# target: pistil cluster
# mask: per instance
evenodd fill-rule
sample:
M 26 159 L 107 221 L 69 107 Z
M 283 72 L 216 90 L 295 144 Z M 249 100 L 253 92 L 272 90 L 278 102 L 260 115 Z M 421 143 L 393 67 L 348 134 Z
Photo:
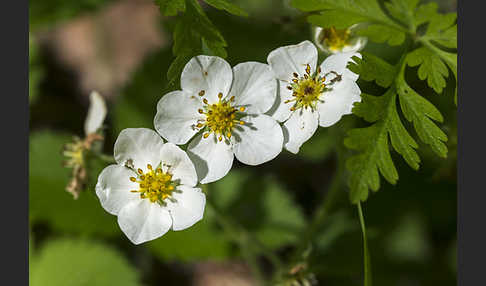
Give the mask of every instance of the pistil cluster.
M 130 181 L 134 182 L 139 183 L 139 190 L 131 190 L 131 192 L 136 193 L 140 193 L 140 198 L 144 199 L 146 198 L 150 200 L 150 202 L 157 202 L 160 204 L 165 204 L 164 200 L 171 197 L 172 193 L 175 190 L 176 184 L 172 179 L 172 174 L 170 174 L 168 169 L 165 173 L 160 167 L 154 170 L 152 166 L 149 163 L 147 166 L 148 171 L 145 174 L 142 169 L 137 169 L 138 178 L 130 177 Z
M 311 75 L 311 69 L 310 65 L 306 65 L 305 73 L 303 77 L 299 77 L 299 75 L 294 72 L 292 82 L 287 88 L 293 91 L 292 95 L 294 98 L 290 100 L 286 100 L 285 103 L 294 102 L 294 105 L 289 110 L 294 111 L 300 108 L 310 108 L 315 110 L 317 106 L 317 102 L 324 102 L 319 99 L 320 95 L 326 90 L 326 86 L 325 82 L 326 78 L 320 76 L 321 70 L 319 67 L 317 74 Z
M 237 125 L 243 125 L 246 123 L 239 119 L 245 110 L 245 106 L 238 107 L 234 106 L 235 97 L 233 96 L 228 100 L 222 99 L 223 94 L 219 92 L 218 97 L 219 98 L 218 103 L 210 104 L 206 98 L 203 98 L 204 108 L 197 111 L 201 114 L 205 114 L 206 118 L 202 120 L 198 120 L 196 127 L 200 129 L 205 128 L 207 132 L 203 133 L 203 138 L 208 138 L 211 132 L 215 133 L 219 141 L 223 141 L 223 137 L 229 140 L 232 136 L 233 128 Z M 199 92 L 199 96 L 204 96 L 204 91 Z

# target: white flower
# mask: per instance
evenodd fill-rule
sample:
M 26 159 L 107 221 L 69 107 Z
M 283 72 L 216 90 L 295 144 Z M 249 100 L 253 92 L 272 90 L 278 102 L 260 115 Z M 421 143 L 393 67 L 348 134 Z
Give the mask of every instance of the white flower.
M 362 36 L 355 35 L 354 31 L 359 27 L 359 24 L 356 24 L 347 29 L 337 29 L 333 27 L 327 28 L 315 27 L 314 32 L 314 41 L 317 47 L 328 54 L 343 53 L 353 52 L 357 52 L 364 48 L 367 42 L 367 38 Z
M 278 104 L 273 107 L 269 113 L 280 122 L 283 122 L 284 140 L 284 147 L 292 153 L 298 153 L 301 145 L 311 137 L 319 126 L 328 127 L 338 122 L 343 115 L 350 114 L 354 103 L 361 101 L 361 92 L 356 82 L 358 76 L 346 67 L 352 56 L 362 56 L 358 53 L 341 53 L 332 55 L 326 58 L 318 68 L 317 65 L 318 49 L 309 41 L 305 41 L 296 45 L 284 46 L 272 51 L 268 56 L 267 60 L 279 82 Z
M 197 183 L 197 175 L 193 164 L 185 152 L 172 143 L 164 143 L 162 138 L 154 131 L 146 128 L 131 128 L 122 130 L 117 139 L 114 148 L 114 156 L 117 163 L 106 167 L 99 176 L 96 188 L 96 193 L 104 209 L 111 214 L 118 216 L 118 223 L 121 229 L 134 244 L 139 244 L 162 236 L 171 228 L 176 231 L 186 229 L 202 219 L 205 205 L 205 196 L 199 188 L 193 188 Z
M 102 125 L 107 113 L 107 109 L 103 98 L 98 92 L 94 91 L 90 95 L 90 104 L 84 126 L 85 134 L 88 135 L 96 132 Z
M 234 156 L 241 162 L 250 165 L 257 165 L 268 161 L 274 158 L 281 152 L 283 144 L 283 137 L 282 130 L 277 121 L 270 116 L 263 114 L 270 109 L 276 100 L 277 83 L 268 65 L 255 62 L 246 62 L 237 65 L 232 69 L 226 61 L 219 57 L 207 56 L 198 56 L 191 59 L 185 66 L 181 76 L 181 84 L 182 90 L 169 93 L 162 97 L 157 106 L 157 113 L 154 120 L 155 129 L 167 140 L 176 144 L 186 144 L 192 137 L 187 150 L 189 155 L 195 164 L 199 179 L 201 183 L 207 183 L 215 181 L 226 175 L 231 168 Z

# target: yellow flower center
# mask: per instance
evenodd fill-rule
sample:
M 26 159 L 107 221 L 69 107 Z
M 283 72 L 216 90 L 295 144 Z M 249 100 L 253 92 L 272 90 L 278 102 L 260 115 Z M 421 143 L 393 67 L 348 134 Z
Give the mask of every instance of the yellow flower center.
M 293 106 L 289 110 L 294 111 L 300 108 L 310 108 L 314 110 L 317 106 L 317 102 L 324 102 L 319 99 L 320 95 L 326 90 L 327 90 L 325 82 L 326 78 L 320 76 L 321 69 L 319 68 L 317 73 L 312 76 L 310 74 L 311 69 L 310 65 L 307 65 L 304 76 L 300 78 L 297 73 L 294 72 L 292 81 L 291 85 L 287 86 L 288 89 L 293 91 L 292 95 L 294 98 L 290 100 L 286 100 L 284 103 L 289 103 L 294 102 Z
M 333 27 L 329 28 L 324 29 L 324 33 L 321 33 L 323 39 L 321 39 L 329 48 L 333 52 L 337 51 L 341 51 L 345 46 L 349 45 L 349 42 L 351 33 L 349 29 L 337 29 Z
M 223 137 L 231 139 L 233 129 L 237 124 L 244 125 L 244 121 L 240 120 L 245 110 L 245 106 L 238 107 L 233 105 L 235 98 L 234 96 L 227 100 L 222 99 L 223 95 L 219 92 L 218 97 L 219 99 L 217 103 L 209 104 L 207 99 L 203 97 L 204 108 L 197 111 L 207 117 L 203 120 L 199 120 L 196 127 L 200 129 L 204 129 L 207 131 L 203 134 L 203 138 L 208 138 L 212 131 L 217 136 L 219 141 L 222 141 Z M 205 94 L 202 90 L 199 94 L 201 97 Z
M 315 111 L 318 102 L 324 103 L 324 100 L 320 99 L 321 94 L 331 89 L 329 88 L 335 83 L 342 80 L 342 76 L 334 71 L 330 71 L 321 77 L 321 68 L 319 67 L 314 75 L 311 75 L 311 66 L 307 63 L 304 76 L 300 77 L 295 71 L 293 75 L 292 83 L 286 87 L 287 89 L 292 90 L 292 94 L 293 98 L 284 102 L 285 104 L 290 103 L 294 103 L 290 108 L 291 112 L 303 107 L 305 109 L 310 108 Z M 326 77 L 331 74 L 335 76 L 325 85 Z
M 152 202 L 157 202 L 161 204 L 165 204 L 164 200 L 170 197 L 174 191 L 177 184 L 172 179 L 172 174 L 168 173 L 170 171 L 164 172 L 160 167 L 155 170 L 154 171 L 152 167 L 149 163 L 147 166 L 148 171 L 145 173 L 140 169 L 137 170 L 138 174 L 138 178 L 130 177 L 130 181 L 135 182 L 139 184 L 139 190 L 133 190 L 130 192 L 136 193 L 140 193 L 140 199 L 148 199 Z

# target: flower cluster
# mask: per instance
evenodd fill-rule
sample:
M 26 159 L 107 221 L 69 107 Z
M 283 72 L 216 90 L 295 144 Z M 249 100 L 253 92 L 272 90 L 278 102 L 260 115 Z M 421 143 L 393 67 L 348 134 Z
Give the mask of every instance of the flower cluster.
M 202 55 L 192 58 L 183 69 L 181 76 L 181 89 L 164 95 L 158 103 L 154 123 L 155 131 L 143 128 L 122 130 L 115 144 L 114 155 L 117 164 L 106 167 L 99 176 L 95 190 L 105 210 L 117 216 L 120 227 L 132 242 L 137 244 L 157 238 L 171 229 L 176 231 L 185 229 L 202 219 L 205 205 L 205 194 L 195 185 L 217 181 L 226 175 L 231 169 L 234 157 L 243 164 L 258 165 L 274 159 L 284 148 L 293 153 L 298 153 L 300 146 L 311 137 L 319 125 L 325 127 L 335 124 L 344 114 L 350 114 L 354 103 L 360 101 L 360 90 L 356 82 L 358 76 L 346 68 L 355 52 L 339 53 L 330 56 L 317 66 L 318 53 L 316 47 L 309 40 L 299 44 L 281 47 L 269 53 L 267 63 L 245 62 L 232 67 L 222 58 Z M 185 151 L 176 145 L 184 146 Z

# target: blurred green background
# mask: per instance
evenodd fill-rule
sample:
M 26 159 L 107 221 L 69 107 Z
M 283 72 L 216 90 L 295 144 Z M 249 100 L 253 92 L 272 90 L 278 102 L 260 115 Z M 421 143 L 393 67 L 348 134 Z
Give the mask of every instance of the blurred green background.
M 34 286 L 89 285 L 257 285 L 241 250 L 218 223 L 218 216 L 225 216 L 241 225 L 268 249 L 285 261 L 299 243 L 302 233 L 328 188 L 336 169 L 335 147 L 342 144 L 342 134 L 348 126 L 365 124 L 353 116 L 347 116 L 332 128 L 320 128 L 296 156 L 284 151 L 274 161 L 255 167 L 245 166 L 235 161 L 232 171 L 223 179 L 208 186 L 208 194 L 218 207 L 219 215 L 207 208 L 203 220 L 187 230 L 168 233 L 161 238 L 139 246 L 132 245 L 120 230 L 114 217 L 102 209 L 94 192 L 95 179 L 105 164 L 95 161 L 90 167 L 88 185 L 77 201 L 65 189 L 72 171 L 62 167 L 62 148 L 74 135 L 82 137 L 89 92 L 96 89 L 106 98 L 109 110 L 106 122 L 104 150 L 109 156 L 118 133 L 126 127 L 152 127 L 157 104 L 167 84 L 166 73 L 172 59 L 170 32 L 174 25 L 174 19 L 161 17 L 156 6 L 149 0 L 82 0 L 76 1 L 30 0 L 29 83 L 30 117 L 29 202 L 30 234 L 29 242 L 30 284 Z M 393 158 L 401 176 L 395 187 L 382 180 L 382 188 L 363 205 L 366 220 L 373 271 L 373 285 L 456 285 L 456 155 L 457 131 L 453 92 L 454 80 L 450 78 L 444 94 L 435 95 L 417 76 L 412 68 L 407 75 L 410 84 L 440 109 L 446 120 L 441 127 L 449 136 L 448 159 L 438 159 L 426 145 L 418 149 L 423 160 L 420 171 L 411 170 L 398 155 Z M 203 5 L 207 15 L 227 40 L 228 62 L 232 65 L 245 61 L 265 62 L 269 52 L 275 48 L 311 38 L 311 29 L 300 13 L 281 0 L 240 0 L 235 2 L 250 14 L 249 18 L 239 18 Z M 344 186 L 333 211 L 319 230 L 310 254 L 308 271 L 314 274 L 320 285 L 362 285 L 362 242 L 357 212 L 347 199 Z M 366 50 L 392 62 L 400 56 L 401 48 L 369 43 Z M 455 11 L 456 1 L 439 1 L 442 11 Z M 260 254 L 259 261 L 265 273 L 272 273 L 270 262 Z M 363 91 L 380 92 L 378 87 L 359 81 Z

